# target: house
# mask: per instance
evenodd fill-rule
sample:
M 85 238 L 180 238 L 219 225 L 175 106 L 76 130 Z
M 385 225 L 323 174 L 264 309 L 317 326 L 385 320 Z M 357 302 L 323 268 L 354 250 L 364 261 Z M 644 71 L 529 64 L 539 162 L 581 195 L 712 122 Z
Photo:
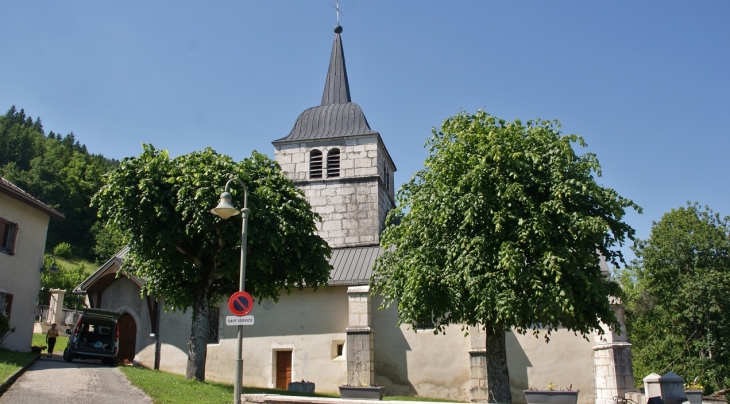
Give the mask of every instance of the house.
M 273 142 L 275 157 L 285 175 L 294 181 L 323 220 L 317 230 L 333 249 L 329 286 L 315 292 L 306 289 L 282 296 L 278 302 L 267 300 L 253 308 L 255 324 L 243 330 L 244 385 L 286 388 L 288 382 L 298 380 L 315 382 L 317 390 L 336 392 L 339 385 L 375 384 L 386 387 L 386 394 L 431 396 L 466 401 L 483 401 L 486 370 L 484 338 L 467 338 L 459 326 L 447 328 L 446 333 L 435 335 L 426 323 L 416 334 L 410 325 L 397 326 L 396 309 L 378 310 L 381 299 L 370 295 L 369 283 L 374 262 L 380 254 L 379 240 L 387 212 L 394 208 L 394 181 L 395 165 L 380 134 L 371 128 L 360 105 L 352 103 L 341 37 L 342 28 L 337 25 L 321 104 L 301 112 L 289 134 Z M 628 344 L 623 336 L 611 335 L 590 341 L 563 330 L 554 333 L 549 344 L 533 337 L 507 333 L 508 361 L 514 402 L 524 402 L 523 388 L 547 386 L 549 382 L 581 389 L 580 403 L 609 403 L 627 387 L 633 387 Z M 134 330 L 124 333 L 134 337 L 133 361 L 142 365 L 184 375 L 186 365 L 191 314 L 159 312 L 161 302 L 139 297 L 141 280 L 120 272 L 125 253 L 124 249 L 75 289 L 74 293 L 86 293 L 91 306 L 116 310 L 134 319 Z M 236 328 L 225 326 L 225 317 L 231 315 L 225 302 L 218 304 L 210 317 L 206 379 L 232 382 L 236 352 Z M 472 336 L 480 333 L 471 329 Z
M 16 329 L 4 341 L 2 347 L 18 351 L 30 351 L 36 307 L 40 285 L 40 273 L 44 264 L 44 255 L 48 225 L 51 218 L 62 220 L 63 215 L 0 176 L 0 234 L 2 238 L 0 246 L 0 311 L 9 316 L 10 327 Z

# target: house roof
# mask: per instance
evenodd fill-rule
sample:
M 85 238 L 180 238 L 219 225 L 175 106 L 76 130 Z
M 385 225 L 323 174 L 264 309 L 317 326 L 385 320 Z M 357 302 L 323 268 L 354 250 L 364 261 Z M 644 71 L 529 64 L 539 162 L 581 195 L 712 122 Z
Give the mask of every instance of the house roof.
M 382 253 L 382 249 L 377 245 L 356 247 L 334 248 L 329 262 L 332 268 L 329 279 L 329 285 L 356 285 L 369 283 L 375 260 Z M 82 294 L 92 291 L 101 291 L 110 285 L 114 280 L 125 259 L 130 247 L 126 246 L 105 263 L 73 290 L 74 294 Z M 146 281 L 129 274 L 124 274 L 141 287 Z
M 77 294 L 83 294 L 92 291 L 102 291 L 112 283 L 116 279 L 116 275 L 120 270 L 123 264 L 125 258 L 129 251 L 129 245 L 124 247 L 75 288 L 72 293 Z M 128 278 L 140 286 L 144 285 L 144 281 L 132 275 L 125 273 Z
M 335 29 L 335 34 L 327 76 L 320 106 L 307 109 L 299 116 L 291 132 L 285 137 L 271 143 L 275 144 L 305 140 L 325 139 L 364 135 L 379 135 L 370 128 L 362 110 L 358 104 L 351 102 L 350 93 L 343 48 L 340 36 L 343 27 L 337 25 Z
M 3 193 L 11 197 L 27 204 L 43 212 L 56 219 L 60 220 L 64 219 L 64 215 L 39 200 L 4 178 L 0 176 L 0 193 Z

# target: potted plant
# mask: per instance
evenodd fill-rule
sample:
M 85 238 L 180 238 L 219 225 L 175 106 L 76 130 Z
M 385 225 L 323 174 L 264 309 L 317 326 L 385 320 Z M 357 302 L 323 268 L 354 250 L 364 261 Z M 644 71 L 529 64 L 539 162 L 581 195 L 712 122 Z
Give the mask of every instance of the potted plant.
M 692 404 L 701 404 L 702 402 L 703 386 L 698 383 L 698 376 L 690 383 L 686 383 L 684 387 L 686 396 L 688 401 Z
M 579 390 L 572 390 L 572 384 L 563 390 L 558 388 L 558 386 L 550 382 L 545 390 L 541 390 L 533 388 L 524 391 L 525 396 L 528 404 L 576 404 L 578 398 Z
M 369 386 L 365 385 L 359 386 L 343 385 L 339 387 L 341 398 L 346 399 L 358 399 L 381 400 L 383 396 L 384 392 L 384 386 Z

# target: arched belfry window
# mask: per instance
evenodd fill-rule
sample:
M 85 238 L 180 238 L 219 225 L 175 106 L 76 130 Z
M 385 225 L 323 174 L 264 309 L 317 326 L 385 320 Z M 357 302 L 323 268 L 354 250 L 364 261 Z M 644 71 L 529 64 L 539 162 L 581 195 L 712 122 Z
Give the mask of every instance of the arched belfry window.
M 310 178 L 313 179 L 318 178 L 322 178 L 322 151 L 314 149 L 310 153 Z
M 340 173 L 340 149 L 331 149 L 327 155 L 327 177 L 339 177 Z

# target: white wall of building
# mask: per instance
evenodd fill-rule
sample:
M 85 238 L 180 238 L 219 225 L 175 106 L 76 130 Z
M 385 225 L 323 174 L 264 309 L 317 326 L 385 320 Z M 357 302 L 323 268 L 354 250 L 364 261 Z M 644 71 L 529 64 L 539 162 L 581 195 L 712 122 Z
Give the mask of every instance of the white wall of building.
M 35 309 L 40 285 L 40 269 L 43 264 L 43 257 L 49 220 L 49 215 L 23 202 L 0 193 L 0 217 L 10 222 L 17 223 L 18 227 L 15 244 L 14 255 L 0 252 L 0 288 L 13 295 L 12 311 L 10 317 L 10 326 L 16 328 L 15 332 L 10 334 L 4 342 L 3 347 L 12 350 L 30 352 L 33 330 Z

